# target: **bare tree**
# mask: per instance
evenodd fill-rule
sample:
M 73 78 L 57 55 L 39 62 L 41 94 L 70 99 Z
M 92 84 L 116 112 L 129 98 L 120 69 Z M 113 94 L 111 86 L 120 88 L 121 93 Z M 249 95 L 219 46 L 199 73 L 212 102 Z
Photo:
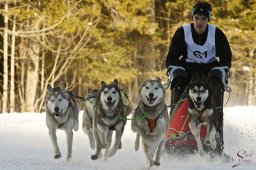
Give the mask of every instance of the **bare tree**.
M 10 84 L 11 82 L 10 93 L 10 112 L 14 112 L 15 110 L 15 41 L 16 37 L 13 33 L 12 35 L 11 44 L 11 74 L 10 78 L 11 80 Z M 13 26 L 12 32 L 15 33 L 16 29 L 16 22 L 15 15 L 13 20 L 13 24 L 12 28 Z M 16 4 L 16 0 L 14 0 L 14 7 Z
M 2 112 L 8 112 L 8 15 L 6 15 L 8 12 L 8 3 L 5 3 L 5 7 L 4 10 L 6 14 L 4 16 L 4 63 L 3 80 L 3 91 Z

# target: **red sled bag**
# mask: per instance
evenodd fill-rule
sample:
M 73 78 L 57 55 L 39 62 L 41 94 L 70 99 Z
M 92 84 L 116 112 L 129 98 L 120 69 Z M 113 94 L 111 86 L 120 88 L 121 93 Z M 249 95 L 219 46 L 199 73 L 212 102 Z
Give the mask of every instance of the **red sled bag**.
M 165 149 L 170 153 L 176 153 L 180 154 L 185 153 L 190 153 L 195 151 L 193 150 L 197 150 L 197 144 L 194 137 L 190 131 L 189 124 L 190 119 L 188 113 L 188 104 L 187 97 L 178 109 L 177 112 L 173 113 L 175 115 L 172 115 L 170 120 L 168 132 L 166 136 L 167 140 L 166 138 Z M 200 135 L 202 141 L 206 136 L 207 131 L 206 127 L 202 124 Z

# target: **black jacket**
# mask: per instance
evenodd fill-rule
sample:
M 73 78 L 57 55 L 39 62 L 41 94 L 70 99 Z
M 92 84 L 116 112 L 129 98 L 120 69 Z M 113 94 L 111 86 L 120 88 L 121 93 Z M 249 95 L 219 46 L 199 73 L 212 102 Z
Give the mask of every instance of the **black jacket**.
M 189 63 L 186 62 L 187 54 L 187 47 L 185 41 L 184 31 L 183 27 L 179 27 L 181 28 L 178 28 L 173 37 L 172 41 L 166 60 L 166 65 L 167 69 L 170 65 L 180 66 L 186 69 L 187 70 L 195 65 L 199 65 L 199 64 Z M 226 66 L 231 67 L 231 63 L 232 55 L 231 50 L 229 44 L 225 35 L 220 29 L 216 27 L 215 37 L 216 49 L 216 57 L 220 58 L 216 60 L 219 60 L 217 61 L 212 63 L 206 64 L 200 64 L 205 66 L 209 68 L 210 69 L 214 67 L 222 66 Z M 199 45 L 203 45 L 206 42 L 208 33 L 208 25 L 205 32 L 205 33 L 201 35 L 197 34 L 192 23 L 191 25 L 192 35 L 194 42 Z

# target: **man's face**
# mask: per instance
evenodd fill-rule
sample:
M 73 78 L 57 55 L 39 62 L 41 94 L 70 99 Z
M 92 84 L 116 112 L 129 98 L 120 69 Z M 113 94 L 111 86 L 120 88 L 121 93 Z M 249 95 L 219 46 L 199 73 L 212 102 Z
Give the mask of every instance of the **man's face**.
M 195 14 L 193 17 L 194 28 L 197 33 L 199 34 L 203 34 L 205 32 L 208 22 L 208 18 L 206 16 L 198 14 Z

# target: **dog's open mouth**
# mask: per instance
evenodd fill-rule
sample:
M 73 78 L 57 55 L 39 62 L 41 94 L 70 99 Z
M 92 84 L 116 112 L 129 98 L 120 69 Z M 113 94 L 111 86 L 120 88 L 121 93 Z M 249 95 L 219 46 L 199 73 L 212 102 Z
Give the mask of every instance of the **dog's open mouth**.
M 61 112 L 55 112 L 52 114 L 56 117 L 60 117 L 61 116 Z
M 199 108 L 202 104 L 202 102 L 199 102 L 195 101 L 196 106 Z
M 107 107 L 111 109 L 114 105 L 115 104 L 115 100 L 113 101 L 105 101 L 105 103 L 107 106 Z
M 153 98 L 155 97 L 146 97 L 148 101 L 149 104 L 153 104 L 157 98 L 158 97 Z

